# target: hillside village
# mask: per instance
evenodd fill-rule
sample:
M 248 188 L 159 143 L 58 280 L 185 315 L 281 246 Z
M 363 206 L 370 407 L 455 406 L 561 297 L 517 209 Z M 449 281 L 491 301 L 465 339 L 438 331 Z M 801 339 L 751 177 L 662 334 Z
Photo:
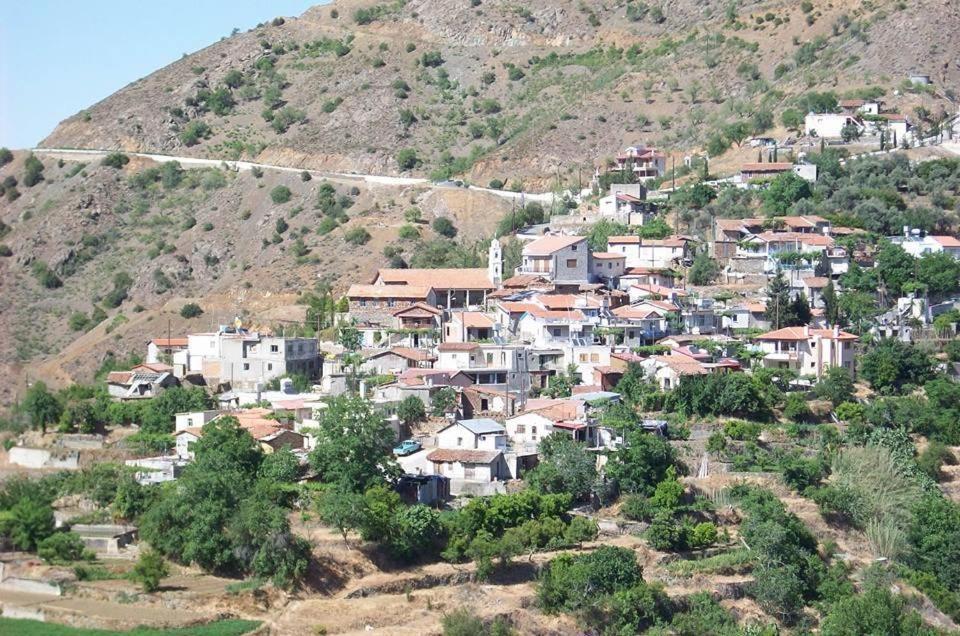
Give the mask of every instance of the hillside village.
M 103 103 L 67 121 L 39 149 L 0 153 L 0 273 L 10 278 L 6 349 L 19 355 L 0 427 L 0 633 L 137 633 L 141 626 L 169 634 L 698 635 L 933 636 L 960 632 L 960 118 L 949 73 L 898 68 L 887 88 L 817 86 L 777 102 L 777 123 L 757 115 L 703 132 L 696 144 L 631 123 L 591 145 L 586 159 L 562 176 L 545 151 L 540 178 L 531 178 L 531 162 L 485 156 L 526 137 L 506 135 L 462 165 L 449 154 L 425 177 L 427 107 L 411 112 L 395 155 L 347 162 L 349 137 L 321 160 L 308 154 L 332 141 L 306 134 L 309 118 L 291 116 L 292 144 L 224 154 L 228 142 L 210 129 L 180 148 L 181 127 L 206 117 L 200 99 L 161 125 L 142 114 L 123 147 L 98 141 L 119 133 L 100 118 Z M 353 37 L 282 50 L 302 29 L 354 23 L 371 42 L 399 24 L 452 30 L 443 6 L 414 1 L 315 8 L 299 21 L 276 19 L 220 45 L 257 48 L 255 69 L 272 82 L 284 56 L 348 58 Z M 520 42 L 547 36 L 563 21 L 597 27 L 609 14 L 658 29 L 657 8 L 631 0 L 610 9 L 486 7 L 486 0 L 466 7 L 496 25 L 506 10 Z M 375 70 L 389 63 L 389 46 L 414 57 L 430 88 L 449 80 L 440 51 L 419 51 L 410 45 L 368 46 Z M 67 190 L 84 237 L 57 244 L 55 204 L 39 204 L 45 188 Z M 734 3 L 722 23 L 731 30 L 787 28 L 790 20 Z M 23 325 L 61 324 L 63 351 L 39 355 Z M 502 66 L 512 83 L 558 62 L 509 54 Z M 822 10 L 804 4 L 788 11 L 813 28 Z M 555 119 L 561 125 L 588 127 L 585 111 Z M 110 99 L 155 89 L 149 77 Z M 834 37 L 862 28 L 849 20 L 833 22 Z M 255 86 L 241 72 L 226 92 Z M 208 84 L 206 65 L 189 80 Z M 449 100 L 456 84 L 437 88 Z

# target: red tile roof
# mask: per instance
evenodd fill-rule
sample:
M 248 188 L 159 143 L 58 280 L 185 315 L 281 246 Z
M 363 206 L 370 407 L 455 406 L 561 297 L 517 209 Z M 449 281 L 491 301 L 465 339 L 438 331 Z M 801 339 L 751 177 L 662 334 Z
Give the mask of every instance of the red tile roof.
M 488 270 L 484 268 L 461 268 L 415 269 L 392 269 L 387 268 L 379 270 L 375 279 L 390 287 L 403 285 L 419 287 L 428 287 L 440 290 L 455 289 L 465 289 L 476 290 L 493 289 L 494 287 L 488 276 Z
M 537 299 L 544 307 L 550 310 L 573 309 L 581 308 L 585 307 L 590 308 L 598 308 L 602 306 L 601 301 L 592 296 L 568 294 L 544 294 L 538 296 Z
M 465 327 L 481 329 L 494 327 L 495 322 L 491 317 L 484 313 L 476 311 L 465 311 L 461 312 L 455 312 L 450 319 L 457 319 L 464 324 Z
M 441 310 L 422 302 L 417 302 L 407 307 L 401 308 L 392 313 L 393 316 L 408 315 L 415 317 L 425 317 L 429 315 L 435 316 L 442 314 Z
M 587 241 L 586 237 L 580 236 L 545 236 L 529 243 L 523 247 L 523 255 L 534 256 L 549 256 L 556 252 L 578 243 Z
M 159 347 L 184 347 L 188 346 L 188 337 L 176 337 L 174 338 L 155 338 L 150 342 Z
M 430 286 L 398 285 L 374 285 L 352 284 L 347 293 L 347 297 L 352 299 L 360 298 L 388 299 L 392 298 L 408 300 L 425 300 L 429 295 L 432 290 Z
M 494 461 L 497 457 L 501 455 L 500 451 L 475 450 L 467 449 L 435 449 L 427 455 L 427 460 L 436 463 L 453 463 L 488 464 Z
M 470 351 L 481 348 L 475 343 L 445 342 L 436 347 L 439 352 L 457 352 Z
M 807 340 L 819 335 L 822 339 L 857 340 L 857 336 L 840 330 L 836 335 L 833 329 L 809 329 L 805 331 L 806 327 L 801 326 L 788 327 L 773 331 L 757 336 L 755 340 L 775 341 L 782 340 L 797 341 Z
M 741 169 L 741 173 L 767 173 L 792 171 L 793 167 L 792 163 L 781 162 L 777 163 L 744 163 Z
M 932 236 L 931 234 L 930 238 L 939 244 L 943 247 L 960 247 L 960 240 L 952 236 Z

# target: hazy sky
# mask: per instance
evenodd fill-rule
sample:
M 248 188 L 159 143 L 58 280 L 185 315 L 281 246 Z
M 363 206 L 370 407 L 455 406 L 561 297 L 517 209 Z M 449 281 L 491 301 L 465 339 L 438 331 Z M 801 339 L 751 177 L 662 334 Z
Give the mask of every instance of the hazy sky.
M 35 146 L 62 120 L 136 80 L 188 53 L 198 50 L 229 34 L 234 27 L 245 30 L 274 17 L 299 15 L 310 6 L 324 3 L 320 0 L 166 0 L 159 2 L 119 0 L 16 0 L 5 3 L 0 23 L 0 147 L 23 148 Z

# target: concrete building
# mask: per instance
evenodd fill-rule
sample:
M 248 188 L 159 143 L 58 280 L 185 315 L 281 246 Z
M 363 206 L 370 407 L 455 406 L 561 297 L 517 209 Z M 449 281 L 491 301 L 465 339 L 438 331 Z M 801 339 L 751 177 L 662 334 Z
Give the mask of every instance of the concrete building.
M 845 369 L 852 377 L 855 373 L 854 364 L 854 345 L 858 339 L 855 335 L 840 330 L 836 327 L 829 329 L 813 329 L 808 326 L 783 328 L 757 336 L 755 340 L 764 354 L 762 361 L 764 367 L 790 369 L 802 376 L 812 376 L 818 379 L 822 377 L 830 367 L 839 367 Z
M 202 374 L 206 378 L 212 378 L 222 383 L 229 383 L 233 389 L 255 390 L 258 385 L 288 374 L 301 374 L 311 378 L 319 376 L 321 363 L 317 340 L 310 338 L 290 338 L 262 335 L 252 331 L 222 329 L 215 333 L 192 334 L 188 336 L 189 371 Z
M 643 268 L 662 269 L 669 268 L 692 259 L 692 238 L 681 236 L 673 236 L 662 239 L 644 239 L 636 235 L 612 236 L 608 239 L 608 252 L 621 254 L 625 255 L 625 268 Z
M 954 237 L 945 235 L 929 235 L 917 230 L 905 226 L 903 236 L 890 237 L 891 242 L 900 246 L 909 254 L 917 258 L 926 254 L 941 253 L 946 253 L 960 260 L 960 240 Z
M 550 280 L 556 285 L 572 285 L 588 283 L 591 277 L 591 254 L 586 237 L 578 236 L 545 236 L 529 243 L 523 247 L 521 265 L 516 271 L 516 275 L 533 274 L 542 275 Z

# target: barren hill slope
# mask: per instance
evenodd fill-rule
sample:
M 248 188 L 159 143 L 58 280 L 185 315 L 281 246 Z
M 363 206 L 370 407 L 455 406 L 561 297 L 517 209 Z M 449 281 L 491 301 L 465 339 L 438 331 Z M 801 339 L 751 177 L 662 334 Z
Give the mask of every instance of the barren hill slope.
M 42 144 L 47 147 L 120 148 L 219 158 L 245 157 L 285 165 L 381 173 L 466 174 L 478 182 L 521 177 L 540 186 L 576 180 L 576 166 L 585 167 L 638 139 L 681 151 L 695 148 L 723 124 L 767 112 L 777 116 L 797 95 L 812 90 L 832 90 L 842 94 L 877 85 L 891 106 L 933 102 L 934 97 L 894 95 L 909 71 L 927 72 L 941 88 L 957 84 L 960 49 L 954 34 L 960 31 L 960 6 L 950 0 L 790 1 L 679 0 L 658 5 L 631 0 L 603 3 L 484 0 L 418 0 L 373 3 L 347 0 L 313 8 L 297 19 L 279 20 L 225 39 L 153 73 L 62 123 Z M 418 158 L 398 165 L 397 154 L 404 148 L 414 149 Z

